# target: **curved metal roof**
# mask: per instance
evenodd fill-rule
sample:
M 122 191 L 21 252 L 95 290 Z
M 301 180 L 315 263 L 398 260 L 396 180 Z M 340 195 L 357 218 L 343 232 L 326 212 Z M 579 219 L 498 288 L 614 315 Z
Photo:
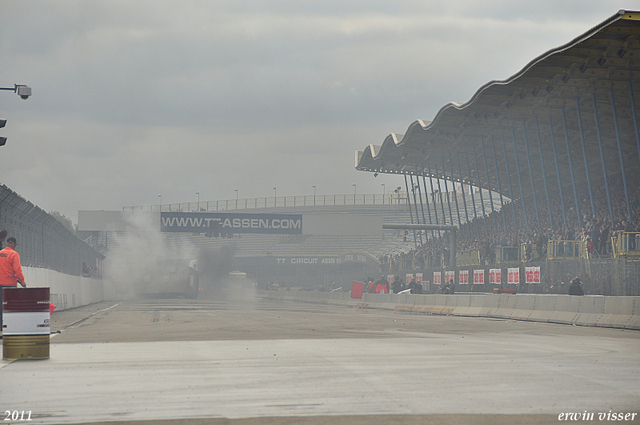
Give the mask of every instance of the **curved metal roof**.
M 469 101 L 463 104 L 449 103 L 442 107 L 432 121 L 415 120 L 403 135 L 390 134 L 380 146 L 371 145 L 356 153 L 356 169 L 369 172 L 412 174 L 444 178 L 448 180 L 470 182 L 474 185 L 495 190 L 513 199 L 534 195 L 547 178 L 548 187 L 570 186 L 569 165 L 570 160 L 578 185 L 586 179 L 585 162 L 588 168 L 592 186 L 605 184 L 605 172 L 613 181 L 621 180 L 622 172 L 637 185 L 640 175 L 639 151 L 640 147 L 633 99 L 640 97 L 640 12 L 622 10 L 567 44 L 551 50 L 534 59 L 519 72 L 506 80 L 492 81 L 481 87 Z M 524 179 L 522 193 L 516 182 L 518 178 Z M 512 180 L 511 190 L 506 182 Z

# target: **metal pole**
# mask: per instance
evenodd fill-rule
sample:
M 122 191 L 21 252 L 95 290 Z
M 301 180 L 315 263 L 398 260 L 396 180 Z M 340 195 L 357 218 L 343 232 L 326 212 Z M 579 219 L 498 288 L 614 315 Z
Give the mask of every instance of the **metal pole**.
M 453 190 L 454 197 L 456 208 L 457 215 L 458 219 L 458 225 L 462 227 L 461 217 L 460 215 L 459 204 L 457 196 L 457 191 L 455 186 L 455 182 L 453 182 L 454 187 Z M 449 158 L 450 169 L 452 180 L 454 175 L 452 160 L 451 157 L 451 153 L 449 150 L 448 154 Z
M 518 227 L 515 208 L 515 195 L 513 191 L 510 175 L 509 164 L 507 153 L 506 140 L 503 134 L 502 138 L 503 144 L 503 153 L 505 158 L 505 162 L 509 191 L 511 198 L 511 209 L 513 214 L 514 226 L 516 233 L 518 232 Z M 505 219 L 506 221 L 506 216 Z
M 503 227 L 506 234 L 507 231 L 506 219 L 504 209 L 504 202 L 501 185 L 500 174 L 498 168 L 497 153 L 496 155 L 495 142 L 493 136 L 491 136 L 491 141 L 493 153 L 494 162 L 496 169 L 496 174 L 498 186 L 499 196 L 500 194 L 501 212 Z
M 627 186 L 625 170 L 622 149 L 620 134 L 617 120 L 617 116 L 614 97 L 613 93 L 613 89 L 610 89 L 610 94 L 612 106 L 612 110 L 618 146 L 618 150 L 620 159 L 621 168 L 623 183 L 625 194 L 628 217 L 629 222 L 633 221 L 630 205 L 629 195 Z
M 512 136 L 514 147 L 514 153 L 516 161 L 516 167 L 521 194 L 523 213 L 524 211 L 525 227 L 525 231 L 527 232 L 529 231 L 528 222 L 528 217 L 526 208 L 525 197 L 522 182 L 522 178 L 520 170 L 519 161 L 517 152 L 517 148 L 515 134 L 515 129 L 516 128 L 512 127 Z
M 576 96 L 577 115 L 579 127 L 580 137 L 583 155 L 584 164 L 590 201 L 591 207 L 591 217 L 595 217 L 595 208 L 590 182 L 590 177 L 588 164 L 587 159 L 585 143 L 581 115 L 579 100 L 579 97 Z
M 614 218 L 610 196 L 606 168 L 604 153 L 599 123 L 599 117 L 597 107 L 596 98 L 594 93 L 592 93 L 593 104 L 594 108 L 594 115 L 597 135 L 602 166 L 604 179 L 604 184 L 607 197 L 607 202 L 610 216 L 610 220 L 611 224 L 614 224 Z
M 480 201 L 482 209 L 484 227 L 485 231 L 485 236 L 488 236 L 487 216 L 485 208 L 484 201 L 482 193 L 482 188 L 480 184 L 479 170 L 476 151 L 475 144 L 473 144 L 473 148 L 475 168 L 479 191 Z
M 567 127 L 566 118 L 565 108 L 563 107 L 561 108 L 565 138 L 567 148 L 568 160 L 571 178 L 573 190 L 577 216 L 579 227 L 582 228 L 582 218 L 580 210 L 576 187 L 575 182 L 575 178 L 573 169 L 572 165 L 570 149 L 568 131 Z
M 427 224 L 426 223 L 426 218 L 424 210 L 424 205 L 422 197 L 422 193 L 420 185 L 420 180 L 418 174 L 418 170 L 416 166 L 416 181 L 418 189 L 419 196 L 423 223 Z M 428 240 L 427 235 L 425 232 L 425 241 Z M 421 240 L 421 244 L 422 242 L 422 231 L 420 234 Z
M 469 237 L 469 239 L 472 239 L 471 228 L 471 223 L 469 217 L 467 205 L 466 200 L 466 192 L 465 192 L 463 179 L 461 177 L 461 189 L 464 209 L 465 213 L 466 221 L 466 226 L 468 231 Z M 457 155 L 457 159 L 458 165 L 459 175 L 462 176 L 461 166 L 460 161 L 460 157 L 461 156 Z
M 445 191 L 446 195 L 449 214 L 450 220 L 450 224 L 453 224 L 453 218 L 451 204 L 448 189 L 448 179 L 444 178 Z M 446 178 L 445 169 L 445 164 L 444 157 L 442 157 L 443 167 L 443 174 Z
M 434 205 L 434 209 L 433 207 L 435 219 L 436 225 L 439 224 L 436 201 L 435 200 L 435 193 L 433 184 L 433 180 L 431 170 L 429 164 L 428 169 L 428 170 L 430 177 L 431 194 L 434 198 L 432 198 Z
M 495 232 L 497 232 L 497 226 L 495 216 L 495 210 L 493 201 L 492 190 L 490 182 L 488 167 L 485 148 L 483 135 L 481 135 L 481 144 L 482 148 L 486 179 L 487 179 L 487 188 L 489 191 L 489 196 L 491 207 L 492 216 L 493 230 Z
M 414 221 L 412 212 L 410 199 L 408 187 L 408 183 L 406 174 L 404 174 L 405 185 L 407 192 L 407 201 L 409 208 L 411 223 L 414 224 Z M 415 233 L 415 231 L 413 231 L 414 239 L 414 244 L 416 244 L 417 246 L 417 241 Z
M 478 227 L 478 222 L 477 211 L 474 194 L 473 185 L 470 185 L 471 193 L 471 198 L 473 209 L 476 234 L 476 238 L 480 238 L 480 235 Z M 466 163 L 467 165 L 469 178 L 471 179 L 471 172 L 468 157 L 465 152 Z
M 441 207 L 442 217 L 443 224 L 446 224 L 446 214 L 444 208 L 444 202 L 442 198 L 442 191 L 440 182 L 440 178 L 436 165 L 435 172 L 437 176 L 438 195 L 439 193 Z
M 535 210 L 538 227 L 538 229 L 541 229 L 541 223 L 537 201 L 535 186 L 533 175 L 532 165 L 531 164 L 530 153 L 527 134 L 526 127 L 526 122 L 524 118 L 522 120 L 523 127 L 523 131 L 525 146 L 527 161 L 528 165 L 533 197 L 534 209 Z
M 535 119 L 537 135 L 539 145 L 539 149 L 540 157 L 542 168 L 543 181 L 544 185 L 547 204 L 550 224 L 552 229 L 555 229 L 554 221 L 552 213 L 548 187 L 546 177 L 546 173 L 543 156 L 542 149 L 542 143 L 539 125 L 539 121 L 536 115 Z
M 555 139 L 553 129 L 553 125 L 552 120 L 549 114 L 550 136 L 551 136 L 552 148 L 554 156 L 554 161 L 555 165 L 558 184 L 559 194 L 562 211 L 563 215 L 564 225 L 565 228 L 568 228 L 568 224 L 567 220 L 566 211 L 563 198 L 563 193 L 558 161 L 556 147 Z
M 424 167 L 423 165 L 422 170 L 423 183 L 425 187 L 425 200 L 427 205 L 427 209 L 429 220 L 429 224 L 432 224 L 431 208 L 429 204 L 429 196 L 427 193 L 427 187 L 425 173 Z M 435 235 L 433 230 L 432 233 L 432 239 L 435 239 Z
M 414 200 L 414 206 L 416 218 L 416 222 L 420 225 L 420 220 L 417 207 L 417 201 L 416 197 L 415 188 L 413 177 L 413 175 L 410 175 L 411 187 L 412 192 Z M 422 234 L 421 232 L 419 234 L 420 238 L 420 242 L 421 246 L 423 243 L 422 238 Z M 414 239 L 415 237 L 415 231 L 414 233 Z

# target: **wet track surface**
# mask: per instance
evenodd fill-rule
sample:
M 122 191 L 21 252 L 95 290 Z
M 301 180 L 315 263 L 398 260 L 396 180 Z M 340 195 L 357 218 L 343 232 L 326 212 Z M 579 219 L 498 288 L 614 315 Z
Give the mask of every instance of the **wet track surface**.
M 185 424 L 322 423 L 356 424 L 417 423 L 556 423 L 561 412 L 637 412 L 640 405 L 640 333 L 630 331 L 484 319 L 416 315 L 307 303 L 287 303 L 250 298 L 222 300 L 146 299 L 106 303 L 53 313 L 52 323 L 51 360 L 2 362 L 0 370 L 0 399 L 3 410 L 32 411 L 32 423 L 157 423 L 162 419 Z

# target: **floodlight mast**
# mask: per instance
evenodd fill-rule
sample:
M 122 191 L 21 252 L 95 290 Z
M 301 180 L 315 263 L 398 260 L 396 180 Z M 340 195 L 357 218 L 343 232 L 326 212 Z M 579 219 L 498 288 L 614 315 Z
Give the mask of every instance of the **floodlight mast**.
M 14 88 L 8 88 L 0 87 L 0 90 L 7 90 L 12 91 L 17 94 L 24 100 L 28 99 L 32 94 L 32 89 L 29 87 L 25 85 L 20 85 L 14 84 Z

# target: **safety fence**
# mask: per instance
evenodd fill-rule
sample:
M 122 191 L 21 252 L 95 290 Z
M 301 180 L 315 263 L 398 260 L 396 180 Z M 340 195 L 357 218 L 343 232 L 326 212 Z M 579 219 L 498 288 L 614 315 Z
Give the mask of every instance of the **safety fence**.
M 504 288 L 513 289 L 519 293 L 560 294 L 567 294 L 572 279 L 579 276 L 586 294 L 595 295 L 640 296 L 640 261 L 621 258 L 571 258 L 530 262 L 524 263 L 517 261 L 510 263 L 499 263 L 476 265 L 460 264 L 453 268 L 439 263 L 430 266 L 412 267 L 413 263 L 410 258 L 400 262 L 401 267 L 393 271 L 381 270 L 389 282 L 399 282 L 406 285 L 412 278 L 423 285 L 424 293 L 436 293 L 442 289 L 442 285 L 453 279 L 456 292 L 471 293 L 485 293 Z
M 640 330 L 640 297 L 575 296 L 565 295 L 501 294 L 456 294 L 452 295 L 436 294 L 363 294 L 360 299 L 352 298 L 350 292 L 322 292 L 284 291 L 258 291 L 259 296 L 270 299 L 294 302 L 308 302 L 339 305 L 359 308 L 388 310 L 407 313 L 472 317 L 483 317 L 573 325 L 616 328 Z
M 0 185 L 0 229 L 6 229 L 9 235 L 17 239 L 17 250 L 20 255 L 22 266 L 41 267 L 67 274 L 78 276 L 85 275 L 99 276 L 102 271 L 102 261 L 105 257 L 77 237 L 52 216 L 3 185 Z

